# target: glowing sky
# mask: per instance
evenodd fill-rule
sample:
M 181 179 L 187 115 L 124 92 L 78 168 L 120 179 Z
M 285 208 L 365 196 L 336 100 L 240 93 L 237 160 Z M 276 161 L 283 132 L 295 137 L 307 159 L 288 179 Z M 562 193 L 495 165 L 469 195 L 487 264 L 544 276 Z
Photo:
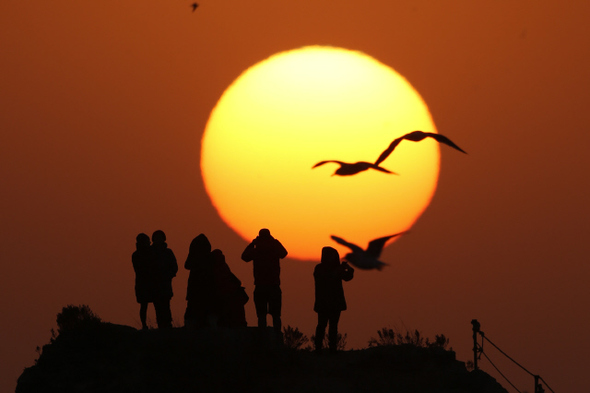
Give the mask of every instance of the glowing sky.
M 201 169 L 205 187 L 221 217 L 246 240 L 250 241 L 262 227 L 272 228 L 272 232 L 290 246 L 289 257 L 309 261 L 319 261 L 319 251 L 336 234 L 364 246 L 373 239 L 407 231 L 425 209 L 433 196 L 438 178 L 440 153 L 437 142 L 430 138 L 419 143 L 404 141 L 384 162 L 395 174 L 389 175 L 373 170 L 351 177 L 331 177 L 338 165 L 334 163 L 312 170 L 313 164 L 326 159 L 336 159 L 348 162 L 367 161 L 374 162 L 391 141 L 416 129 L 437 132 L 422 98 L 403 77 L 390 68 L 365 54 L 340 48 L 312 46 L 275 54 L 248 69 L 227 89 L 212 112 L 203 137 L 201 157 Z M 343 255 L 350 250 L 337 244 L 333 244 Z
M 588 290 L 590 243 L 590 185 L 584 174 L 589 167 L 590 81 L 588 62 L 590 5 L 587 1 L 557 2 L 391 0 L 303 0 L 299 2 L 204 0 L 193 14 L 190 4 L 165 0 L 98 2 L 32 0 L 27 2 L 5 1 L 0 4 L 0 128 L 3 140 L 0 146 L 0 240 L 0 311 L 0 391 L 13 391 L 17 376 L 36 359 L 35 347 L 47 343 L 57 314 L 65 304 L 86 304 L 106 321 L 139 326 L 130 258 L 137 233 L 163 229 L 179 261 L 183 264 L 191 239 L 203 231 L 226 255 L 228 264 L 252 294 L 252 268 L 238 259 L 246 243 L 222 222 L 206 194 L 199 169 L 201 135 L 214 105 L 228 85 L 248 67 L 277 52 L 309 45 L 332 45 L 365 52 L 404 75 L 427 102 L 438 132 L 455 140 L 470 156 L 442 149 L 440 175 L 436 195 L 409 235 L 385 249 L 382 258 L 392 265 L 381 273 L 361 272 L 345 286 L 348 307 L 339 324 L 352 347 L 361 347 L 383 326 L 418 328 L 427 336 L 444 333 L 462 361 L 471 359 L 471 319 L 478 318 L 485 333 L 526 367 L 544 377 L 557 392 L 572 392 L 586 389 L 590 296 Z M 312 264 L 286 260 L 282 268 L 283 322 L 311 335 L 314 328 Z M 188 274 L 182 269 L 174 280 L 173 317 L 181 322 Z M 522 390 L 532 391 L 532 378 L 516 370 L 506 370 Z M 246 305 L 249 324 L 255 321 L 253 303 Z

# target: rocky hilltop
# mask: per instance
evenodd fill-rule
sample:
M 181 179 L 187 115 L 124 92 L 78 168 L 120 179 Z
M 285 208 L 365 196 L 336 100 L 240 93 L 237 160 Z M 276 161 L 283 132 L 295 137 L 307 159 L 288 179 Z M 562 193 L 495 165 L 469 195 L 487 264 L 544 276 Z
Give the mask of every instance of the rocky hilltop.
M 504 393 L 508 392 L 487 374 L 481 371 L 468 372 L 464 363 L 456 360 L 454 352 L 439 348 L 423 348 L 410 345 L 380 346 L 359 350 L 343 351 L 333 355 L 327 353 L 318 355 L 308 350 L 296 350 L 286 347 L 268 331 L 262 337 L 256 328 L 203 330 L 193 331 L 182 328 L 139 331 L 132 327 L 101 322 L 61 333 L 44 346 L 35 365 L 24 370 L 18 381 L 16 393 L 61 392 L 175 392 L 340 392 L 402 393 L 409 392 L 462 392 Z

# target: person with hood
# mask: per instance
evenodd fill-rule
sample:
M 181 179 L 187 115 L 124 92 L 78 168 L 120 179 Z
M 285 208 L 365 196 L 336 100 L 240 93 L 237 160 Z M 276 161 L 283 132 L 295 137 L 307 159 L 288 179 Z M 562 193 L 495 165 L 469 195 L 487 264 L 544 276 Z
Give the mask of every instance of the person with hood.
M 341 312 L 347 309 L 343 288 L 342 281 L 349 281 L 353 278 L 354 270 L 347 262 L 340 263 L 340 259 L 338 251 L 331 247 L 322 247 L 321 263 L 317 264 L 314 270 L 315 292 L 315 299 L 314 310 L 318 315 L 318 322 L 315 334 L 315 351 L 320 352 L 322 348 L 326 328 L 329 323 L 328 339 L 330 352 L 334 354 L 337 350 L 338 336 L 338 323 L 340 318 Z
M 214 262 L 214 279 L 216 290 L 218 325 L 221 327 L 247 327 L 245 311 L 244 307 L 249 299 L 239 279 L 231 271 L 221 250 L 216 249 L 212 251 Z
M 137 302 L 140 304 L 140 320 L 142 325 L 142 329 L 147 329 L 147 311 L 149 303 L 154 303 L 157 286 L 157 281 L 154 256 L 150 248 L 151 241 L 149 236 L 144 233 L 139 233 L 136 238 L 136 250 L 132 255 L 132 263 L 136 277 L 135 280 L 135 293 Z
M 187 305 L 184 317 L 184 326 L 190 328 L 201 328 L 211 324 L 211 318 L 215 313 L 216 305 L 214 275 L 214 261 L 212 253 L 212 247 L 206 235 L 201 233 L 193 239 L 189 247 L 189 252 L 184 267 L 190 271 L 188 280 L 186 297 Z
M 264 228 L 259 230 L 259 235 L 247 246 L 243 252 L 241 257 L 243 261 L 248 262 L 253 261 L 254 285 L 254 301 L 258 323 L 258 327 L 263 328 L 267 327 L 266 315 L 271 314 L 273 322 L 273 327 L 276 332 L 281 333 L 281 317 L 282 295 L 280 287 L 280 260 L 286 257 L 288 253 L 279 240 L 272 237 L 268 229 Z
M 151 248 L 154 255 L 158 279 L 156 298 L 154 302 L 156 313 L 157 324 L 159 329 L 166 329 L 172 327 L 172 318 L 170 306 L 170 301 L 173 296 L 172 284 L 172 280 L 176 275 L 178 268 L 177 261 L 172 250 L 167 247 L 166 236 L 163 231 L 157 230 L 152 235 L 152 244 Z

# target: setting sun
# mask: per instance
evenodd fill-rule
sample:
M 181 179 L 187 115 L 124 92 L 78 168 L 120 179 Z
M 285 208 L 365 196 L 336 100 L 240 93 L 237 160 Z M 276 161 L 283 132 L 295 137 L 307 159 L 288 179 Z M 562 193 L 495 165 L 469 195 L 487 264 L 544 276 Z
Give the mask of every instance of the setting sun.
M 391 68 L 360 52 L 331 47 L 312 46 L 276 54 L 248 69 L 228 87 L 211 113 L 202 141 L 201 167 L 206 190 L 223 220 L 245 240 L 251 240 L 262 226 L 268 228 L 288 249 L 290 257 L 305 260 L 318 260 L 322 246 L 335 246 L 342 254 L 348 250 L 330 240 L 330 235 L 337 235 L 364 247 L 370 240 L 408 230 L 428 205 L 435 191 L 438 177 L 440 155 L 437 143 L 429 138 L 420 143 L 402 142 L 381 165 L 396 174 L 389 174 L 370 170 L 351 176 L 332 176 L 338 165 L 331 162 L 312 170 L 313 165 L 322 160 L 359 161 L 374 162 L 392 140 L 414 130 L 437 132 L 427 107 L 421 97 L 405 79 Z

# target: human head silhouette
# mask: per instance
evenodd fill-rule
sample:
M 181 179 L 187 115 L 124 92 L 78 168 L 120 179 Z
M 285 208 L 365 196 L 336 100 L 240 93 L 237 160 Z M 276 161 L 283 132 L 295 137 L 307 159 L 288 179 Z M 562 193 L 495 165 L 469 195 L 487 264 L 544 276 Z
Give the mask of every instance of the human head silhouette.
M 340 263 L 340 259 L 338 251 L 332 247 L 326 246 L 322 248 L 321 263 L 328 266 L 338 266 Z
M 212 248 L 210 242 L 204 233 L 202 233 L 195 237 L 192 241 L 189 247 L 189 254 L 195 254 L 201 255 L 210 253 Z
M 152 235 L 152 240 L 153 244 L 164 244 L 166 240 L 166 236 L 164 232 L 161 230 L 156 230 Z
M 214 249 L 211 253 L 216 263 L 225 263 L 225 256 L 221 250 L 219 249 Z
M 272 237 L 270 233 L 269 229 L 263 228 L 259 230 L 259 237 L 262 238 L 270 238 Z
M 150 238 L 147 234 L 143 233 L 141 233 L 136 236 L 136 245 L 137 249 L 149 247 L 151 242 L 150 243 Z

